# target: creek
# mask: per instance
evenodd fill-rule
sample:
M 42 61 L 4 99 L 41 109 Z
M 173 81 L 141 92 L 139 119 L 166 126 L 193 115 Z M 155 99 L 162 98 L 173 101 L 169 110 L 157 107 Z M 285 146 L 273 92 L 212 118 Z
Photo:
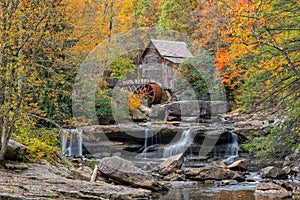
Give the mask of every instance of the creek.
M 191 129 L 187 129 L 183 131 L 179 140 L 172 144 L 164 147 L 163 152 L 163 158 L 167 158 L 181 153 L 184 153 L 188 147 L 192 144 L 194 138 L 190 135 Z
M 232 186 L 227 186 L 217 187 L 214 185 L 209 185 L 201 183 L 196 183 L 195 185 L 191 186 L 186 186 L 179 188 L 172 189 L 166 194 L 160 197 L 160 200 L 211 200 L 216 199 L 229 200 L 237 200 L 235 199 L 244 200 L 255 200 L 254 192 L 255 190 L 255 184 L 243 184 Z
M 203 182 L 173 182 L 171 190 L 167 193 L 162 195 L 159 200 L 212 200 L 220 199 L 225 200 L 254 200 L 258 198 L 254 194 L 255 189 L 256 185 L 261 179 L 260 175 L 256 173 L 250 173 L 246 175 L 246 179 L 253 181 L 249 182 L 244 182 L 237 184 L 230 184 L 223 186 L 218 185 L 218 181 L 214 184 L 207 184 Z
M 250 173 L 246 175 L 248 179 L 252 179 L 252 182 L 246 182 L 229 184 L 224 186 L 219 186 L 217 182 L 213 184 L 206 184 L 203 182 L 172 182 L 172 189 L 167 193 L 162 195 L 158 200 L 195 200 L 230 199 L 255 200 L 254 192 L 255 190 L 255 184 L 262 178 L 256 173 Z M 192 146 L 198 146 L 194 142 L 193 128 L 188 128 L 183 130 L 179 139 L 174 141 L 170 144 L 164 146 L 162 152 L 163 150 L 162 158 L 157 160 L 147 158 L 147 151 L 154 148 L 159 144 L 154 144 L 148 145 L 148 140 L 149 130 L 145 131 L 144 149 L 138 157 L 143 158 L 143 160 L 136 162 L 142 165 L 150 162 L 154 165 L 167 158 L 182 153 L 186 153 L 184 167 L 189 166 L 197 167 L 198 166 L 205 166 L 207 162 L 200 163 L 196 161 L 191 164 L 189 160 L 194 157 Z M 227 143 L 223 144 L 224 148 L 215 148 L 213 151 L 213 159 L 221 159 L 225 163 L 231 163 L 239 158 L 239 152 L 241 149 L 238 140 L 238 135 L 230 131 L 227 135 L 228 138 Z
M 153 167 L 160 165 L 165 159 L 171 156 L 184 153 L 184 162 L 182 166 L 182 170 L 187 167 L 203 167 L 217 160 L 227 164 L 228 165 L 239 159 L 249 159 L 247 155 L 240 146 L 239 144 L 245 140 L 244 136 L 235 131 L 235 127 L 221 123 L 193 124 L 191 123 L 181 122 L 168 124 L 158 123 L 132 124 L 106 125 L 99 125 L 87 127 L 83 127 L 83 143 L 86 149 L 97 159 L 117 155 L 133 162 L 138 166 L 143 167 L 149 165 Z M 191 180 L 182 182 L 170 181 L 172 188 L 168 193 L 161 195 L 160 199 L 174 199 L 178 200 L 199 199 L 237 199 L 250 200 L 255 199 L 254 194 L 256 181 L 252 180 L 260 178 L 256 173 L 247 173 L 252 182 L 236 182 L 219 186 L 217 181 L 212 184 L 207 184 L 203 182 L 191 182 Z

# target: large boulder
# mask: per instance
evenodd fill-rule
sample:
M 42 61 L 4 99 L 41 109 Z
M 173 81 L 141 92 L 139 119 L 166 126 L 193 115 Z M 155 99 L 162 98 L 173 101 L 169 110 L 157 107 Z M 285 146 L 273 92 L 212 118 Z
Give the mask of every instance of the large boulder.
M 284 188 L 279 185 L 276 184 L 271 182 L 264 182 L 262 183 L 258 183 L 256 186 L 255 195 L 258 196 L 266 196 L 274 199 L 275 198 L 281 199 L 282 198 L 286 198 L 290 196 L 292 194 Z
M 118 182 L 135 187 L 144 188 L 149 189 L 155 191 L 159 191 L 168 190 L 168 187 L 164 184 L 158 181 L 152 176 L 150 174 L 135 166 L 129 161 L 116 156 L 112 157 L 103 158 L 100 162 L 98 166 L 99 167 L 99 171 L 104 175 Z
M 185 179 L 185 178 L 184 174 L 176 173 L 177 172 L 173 172 L 169 174 L 164 177 L 163 176 L 163 180 L 168 181 L 184 181 Z
M 172 102 L 162 105 L 155 105 L 151 107 L 151 111 L 149 115 L 151 119 L 161 120 L 168 119 L 169 116 L 179 118 L 184 117 L 185 119 L 188 117 L 194 117 L 195 120 L 197 116 L 198 117 L 202 117 L 220 114 L 223 114 L 230 111 L 231 110 L 231 106 L 228 102 L 222 101 L 212 101 L 192 100 L 183 100 L 185 101 L 180 101 Z
M 300 195 L 300 188 L 299 184 L 292 182 L 294 181 L 290 182 L 292 181 L 289 181 L 281 183 L 281 186 L 287 190 L 291 192 L 292 192 L 293 195 L 298 196 L 299 199 Z
M 203 169 L 199 168 L 195 168 L 189 167 L 184 169 L 184 173 L 187 177 L 192 178 L 196 177 L 201 171 Z
M 300 148 L 297 148 L 294 152 L 294 153 L 286 157 L 283 166 L 284 166 L 283 170 L 288 174 L 294 177 L 294 179 L 296 179 L 300 181 Z
M 19 157 L 21 150 L 22 149 L 26 148 L 22 144 L 10 139 L 8 143 L 8 147 L 6 152 L 5 157 L 7 160 L 17 160 L 20 156 Z
M 300 147 L 298 148 L 290 155 L 286 156 L 284 162 L 283 166 L 288 166 L 293 165 L 295 161 L 297 161 L 300 157 Z
M 226 167 L 229 169 L 235 171 L 247 171 L 248 169 L 248 164 L 246 160 L 240 160 L 236 161 L 230 165 Z
M 172 156 L 168 158 L 163 162 L 161 164 L 159 168 L 159 174 L 163 175 L 167 175 L 181 168 L 182 165 L 184 161 L 183 156 L 183 154 L 177 154 L 179 155 Z
M 281 179 L 286 179 L 288 177 L 285 171 L 277 167 L 274 166 L 271 166 L 261 169 L 261 176 L 264 178 Z
M 144 113 L 144 108 L 143 110 L 141 109 L 133 109 L 135 110 L 131 110 L 131 114 L 132 120 L 139 121 L 144 121 L 148 120 L 148 116 L 146 112 L 145 114 L 146 110 Z
M 228 169 L 227 169 L 225 165 L 217 162 L 215 162 L 213 163 L 208 165 L 204 167 L 198 168 L 187 168 L 184 170 L 184 174 L 188 177 L 192 179 L 199 180 L 225 180 L 232 179 L 235 177 L 237 177 L 237 173 Z
M 297 159 L 294 163 L 291 168 L 291 173 L 294 177 L 296 180 L 300 181 L 300 158 L 298 159 Z

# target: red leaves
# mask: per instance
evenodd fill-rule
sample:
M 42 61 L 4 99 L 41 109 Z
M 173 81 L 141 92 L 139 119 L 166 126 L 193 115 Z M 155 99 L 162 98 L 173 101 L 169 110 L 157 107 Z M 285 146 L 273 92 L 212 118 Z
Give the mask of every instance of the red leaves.
M 242 76 L 243 70 L 239 69 L 239 67 L 234 64 L 234 56 L 227 50 L 223 48 L 222 48 L 217 52 L 216 53 L 216 59 L 215 57 L 216 69 L 221 72 L 220 73 L 224 79 L 224 84 L 232 88 L 233 88 L 239 83 L 238 79 Z
M 250 0 L 241 0 L 239 3 L 239 4 L 244 5 L 250 5 L 254 3 Z

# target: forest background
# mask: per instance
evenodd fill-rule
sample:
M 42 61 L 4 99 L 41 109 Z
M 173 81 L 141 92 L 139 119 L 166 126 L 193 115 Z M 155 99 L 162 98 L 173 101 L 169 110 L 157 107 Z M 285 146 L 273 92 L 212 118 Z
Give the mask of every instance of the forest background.
M 12 137 L 27 146 L 31 153 L 30 160 L 34 161 L 44 157 L 52 159 L 58 149 L 57 130 L 63 127 L 72 127 L 77 126 L 72 116 L 72 89 L 78 68 L 90 51 L 103 41 L 107 41 L 114 36 L 137 28 L 154 27 L 176 31 L 185 34 L 214 57 L 214 66 L 221 74 L 227 93 L 228 100 L 242 113 L 275 114 L 288 117 L 283 125 L 271 128 L 267 134 L 256 133 L 244 147 L 249 151 L 258 154 L 262 157 L 282 157 L 299 146 L 300 81 L 300 15 L 300 0 L 96 0 L 1 0 L 0 23 L 0 137 L 0 161 L 3 165 L 8 140 Z M 99 120 L 110 122 L 110 99 L 109 90 L 104 83 L 100 83 L 97 100 Z M 108 64 L 115 77 L 119 78 L 137 65 L 134 55 L 128 55 L 109 62 Z

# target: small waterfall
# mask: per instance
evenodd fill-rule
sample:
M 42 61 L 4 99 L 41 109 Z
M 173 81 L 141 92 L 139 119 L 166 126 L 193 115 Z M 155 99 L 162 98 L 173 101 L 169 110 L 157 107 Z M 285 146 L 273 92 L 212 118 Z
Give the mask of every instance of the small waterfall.
M 82 129 L 78 128 L 74 129 L 62 129 L 61 132 L 61 144 L 62 154 L 67 157 L 82 157 L 82 141 Z
M 168 157 L 182 153 L 184 153 L 188 147 L 192 144 L 194 137 L 193 138 L 191 133 L 190 135 L 191 129 L 188 129 L 183 131 L 180 139 L 176 142 L 168 146 L 164 147 L 163 154 L 163 158 L 168 158 Z
M 148 137 L 149 129 L 145 129 L 145 136 L 144 145 L 144 149 L 142 153 L 141 154 L 142 159 L 143 158 L 147 158 L 147 152 L 149 148 L 147 147 L 148 143 L 147 145 Z
M 239 156 L 238 152 L 240 148 L 239 146 L 238 139 L 238 135 L 232 132 L 230 132 L 231 141 L 233 141 L 227 145 L 227 148 L 225 153 L 225 157 L 229 157 L 233 156 L 237 157 Z
M 239 157 L 239 153 L 240 147 L 238 141 L 238 135 L 232 132 L 230 132 L 230 135 L 231 143 L 227 144 L 227 146 L 224 157 L 227 158 L 223 161 L 225 162 L 229 162 L 233 160 L 235 158 Z

